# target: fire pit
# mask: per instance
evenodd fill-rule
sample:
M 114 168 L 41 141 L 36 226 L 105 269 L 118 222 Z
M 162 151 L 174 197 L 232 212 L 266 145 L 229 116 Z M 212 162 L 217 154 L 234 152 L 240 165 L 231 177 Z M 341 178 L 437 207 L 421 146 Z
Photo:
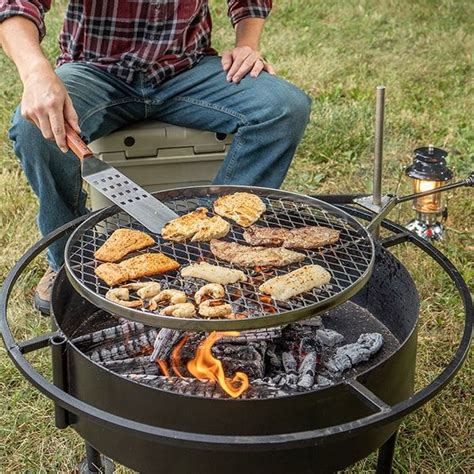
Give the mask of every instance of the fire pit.
M 380 447 L 379 472 L 389 472 L 396 432 L 402 418 L 436 395 L 449 381 L 462 364 L 468 350 L 473 324 L 472 303 L 467 286 L 450 262 L 431 245 L 397 225 L 384 220 L 382 226 L 391 234 L 375 246 L 373 273 L 364 287 L 344 303 L 319 316 L 292 322 L 282 327 L 246 330 L 236 335 L 194 332 L 170 328 L 157 328 L 115 317 L 87 300 L 74 289 L 64 271 L 60 272 L 54 288 L 53 305 L 54 332 L 26 341 L 16 342 L 8 324 L 7 305 L 15 281 L 30 261 L 52 242 L 82 224 L 81 218 L 52 233 L 27 252 L 6 279 L 2 295 L 0 326 L 8 353 L 24 376 L 56 403 L 56 423 L 59 428 L 72 427 L 85 439 L 90 471 L 100 465 L 100 452 L 127 466 L 143 472 L 196 473 L 239 472 L 306 473 L 334 471 L 350 465 Z M 409 273 L 388 249 L 402 242 L 411 242 L 442 266 L 458 289 L 466 310 L 464 332 L 454 358 L 438 378 L 419 392 L 413 393 L 419 305 L 416 287 Z M 50 383 L 29 364 L 24 354 L 50 345 L 52 353 L 54 384 Z M 344 210 L 362 221 L 371 219 L 372 213 L 342 205 Z M 353 196 L 325 198 L 337 205 L 352 202 Z M 212 379 L 220 374 L 231 386 L 226 390 Z M 193 372 L 201 374 L 202 364 L 208 372 L 196 378 Z M 242 374 L 246 375 L 248 386 L 244 386 Z

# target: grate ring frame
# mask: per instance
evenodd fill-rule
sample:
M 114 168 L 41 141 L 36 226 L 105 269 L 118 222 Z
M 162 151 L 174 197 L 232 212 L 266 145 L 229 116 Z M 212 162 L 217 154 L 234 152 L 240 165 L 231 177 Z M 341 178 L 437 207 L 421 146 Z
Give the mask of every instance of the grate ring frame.
M 317 224 L 338 228 L 341 232 L 340 242 L 314 251 L 304 251 L 307 257 L 306 261 L 272 270 L 271 275 L 242 268 L 219 260 L 210 253 L 208 243 L 171 243 L 150 232 L 129 216 L 120 211 L 117 206 L 112 206 L 86 219 L 70 236 L 65 247 L 65 265 L 66 273 L 72 285 L 79 294 L 97 306 L 115 315 L 150 326 L 193 331 L 224 331 L 265 328 L 297 321 L 326 311 L 344 302 L 360 290 L 370 278 L 374 266 L 375 254 L 373 238 L 364 226 L 348 213 L 332 205 L 312 197 L 290 192 L 266 188 L 239 186 L 197 186 L 188 188 L 180 188 L 153 193 L 157 198 L 179 214 L 187 213 L 200 206 L 212 209 L 212 202 L 218 197 L 236 192 L 251 192 L 262 198 L 267 206 L 267 213 L 255 224 L 267 226 L 271 225 L 292 228 L 302 225 Z M 227 300 L 243 310 L 238 312 L 253 312 L 251 317 L 243 319 L 219 319 L 179 318 L 161 315 L 143 309 L 127 308 L 105 299 L 105 292 L 110 288 L 95 276 L 94 270 L 98 263 L 92 256 L 95 251 L 115 229 L 120 227 L 126 227 L 146 231 L 156 239 L 156 245 L 128 256 L 151 251 L 159 251 L 179 261 L 182 266 L 203 259 L 208 262 L 242 270 L 259 283 L 226 285 L 227 293 L 240 292 L 251 296 Z M 333 277 L 329 286 L 321 290 L 317 289 L 294 298 L 285 303 L 272 301 L 270 305 L 259 300 L 258 286 L 264 279 L 283 274 L 310 263 L 320 265 L 329 270 Z M 185 289 L 188 294 L 207 282 L 180 279 L 179 271 L 144 279 L 140 281 L 159 281 L 166 288 Z M 232 222 L 232 229 L 226 239 L 246 244 L 242 236 L 243 229 Z

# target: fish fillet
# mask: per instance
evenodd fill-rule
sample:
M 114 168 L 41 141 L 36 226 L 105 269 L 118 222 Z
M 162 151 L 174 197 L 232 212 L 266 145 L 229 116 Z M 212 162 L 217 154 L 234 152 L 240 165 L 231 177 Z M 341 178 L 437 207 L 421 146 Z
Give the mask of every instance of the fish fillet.
M 150 276 L 177 269 L 180 266 L 178 262 L 160 253 L 147 253 L 125 260 L 119 263 L 105 263 L 98 266 L 95 270 L 96 275 L 104 281 L 107 285 L 112 286 L 122 283 L 126 281 L 146 276 Z
M 209 264 L 205 262 L 200 262 L 182 268 L 181 275 L 184 278 L 197 278 L 205 280 L 212 283 L 217 283 L 225 285 L 235 283 L 241 281 L 247 281 L 247 277 L 242 271 Z
M 339 240 L 340 231 L 334 229 L 322 226 L 306 226 L 298 228 L 290 229 L 251 226 L 244 232 L 243 236 L 246 242 L 253 246 L 279 246 L 287 248 L 312 249 L 335 243 Z
M 319 265 L 307 265 L 287 274 L 272 278 L 263 283 L 258 289 L 262 292 L 270 295 L 275 299 L 285 301 L 295 296 L 326 284 L 330 282 L 331 278 L 331 274 Z
M 105 242 L 95 253 L 94 255 L 96 259 L 106 262 L 116 262 L 133 251 L 140 250 L 155 244 L 154 238 L 145 233 L 137 230 L 127 229 L 117 229 L 112 234 Z
M 230 224 L 219 216 L 208 217 L 207 213 L 207 209 L 201 207 L 190 213 L 184 215 L 172 220 L 165 225 L 162 231 L 162 236 L 164 239 L 178 242 L 185 242 L 186 240 L 199 241 L 209 241 L 216 238 L 224 237 L 230 231 Z
M 221 216 L 229 218 L 233 220 L 238 224 L 244 227 L 248 227 L 258 220 L 265 211 L 266 207 L 262 200 L 257 196 L 251 193 L 242 192 L 238 192 L 233 194 L 220 197 L 214 202 L 213 207 L 215 213 Z
M 279 267 L 302 261 L 306 258 L 306 255 L 294 251 L 279 247 L 253 247 L 241 245 L 236 243 L 218 240 L 212 240 L 210 245 L 211 252 L 220 259 L 243 267 L 266 266 L 274 266 Z

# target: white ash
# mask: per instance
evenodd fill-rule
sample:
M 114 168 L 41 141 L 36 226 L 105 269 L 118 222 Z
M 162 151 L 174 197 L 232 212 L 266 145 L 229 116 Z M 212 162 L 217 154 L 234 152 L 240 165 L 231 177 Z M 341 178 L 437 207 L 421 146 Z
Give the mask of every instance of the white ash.
M 316 333 L 318 340 L 325 346 L 333 348 L 344 340 L 344 336 L 336 331 L 329 329 L 317 329 Z
M 356 343 L 348 344 L 338 348 L 333 356 L 325 364 L 328 369 L 333 372 L 342 372 L 351 368 L 355 365 L 368 360 L 373 355 L 379 351 L 383 343 L 383 336 L 379 333 L 363 333 L 358 339 Z
M 317 386 L 320 387 L 329 386 L 334 384 L 334 382 L 325 376 L 319 375 L 316 380 L 317 380 Z
M 315 375 L 317 366 L 317 354 L 314 352 L 309 352 L 303 359 L 300 365 L 299 369 L 299 373 L 297 385 L 298 387 L 306 389 L 310 389 L 314 384 Z
M 302 320 L 297 323 L 299 325 L 304 326 L 323 327 L 323 324 L 321 316 L 315 316 L 308 319 Z

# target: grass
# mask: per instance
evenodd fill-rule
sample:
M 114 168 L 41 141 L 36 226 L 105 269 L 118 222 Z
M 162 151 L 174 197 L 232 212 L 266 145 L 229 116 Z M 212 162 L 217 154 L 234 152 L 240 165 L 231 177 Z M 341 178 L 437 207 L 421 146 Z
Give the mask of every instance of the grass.
M 313 98 L 312 119 L 285 183 L 285 188 L 299 191 L 329 193 L 370 191 L 373 141 L 374 90 L 379 83 L 387 86 L 384 191 L 408 192 L 410 184 L 402 176 L 402 169 L 410 160 L 411 151 L 416 147 L 433 143 L 449 150 L 449 163 L 460 178 L 473 168 L 473 98 L 472 65 L 474 4 L 467 0 L 384 0 L 362 1 L 281 0 L 276 3 L 264 35 L 263 50 L 282 76 L 306 90 Z M 52 404 L 23 380 L 0 347 L 0 387 L 2 403 L 0 410 L 0 472 L 69 472 L 83 455 L 81 440 L 72 430 L 59 431 L 54 428 Z M 463 369 L 443 393 L 403 422 L 396 451 L 395 470 L 399 472 L 474 472 L 472 441 L 473 404 L 472 391 L 473 362 L 471 356 Z M 2 53 L 0 57 L 0 94 L 0 279 L 4 277 L 23 252 L 39 238 L 34 222 L 37 204 L 14 157 L 7 135 L 11 113 L 21 97 L 21 86 L 13 67 Z M 416 384 L 419 389 L 435 378 L 452 356 L 462 327 L 462 308 L 447 278 L 429 261 L 411 248 L 402 248 L 395 251 L 414 274 L 422 299 Z M 465 279 L 472 284 L 474 273 L 472 231 L 473 202 L 471 190 L 462 189 L 448 194 L 450 214 L 446 240 L 438 245 L 460 270 Z M 19 283 L 12 317 L 17 337 L 24 338 L 46 331 L 49 325 L 31 309 L 31 293 L 46 263 L 39 261 L 33 263 Z M 214 43 L 219 50 L 231 46 L 233 35 L 225 16 L 225 1 L 211 2 L 214 18 Z M 65 1 L 58 1 L 48 16 L 49 35 L 44 43 L 45 52 L 53 59 L 57 52 L 56 34 L 60 26 Z M 391 219 L 407 222 L 411 215 L 410 205 L 406 205 L 392 212 Z M 365 472 L 373 470 L 375 457 L 371 456 L 346 472 Z M 48 353 L 35 354 L 34 363 L 49 374 Z

